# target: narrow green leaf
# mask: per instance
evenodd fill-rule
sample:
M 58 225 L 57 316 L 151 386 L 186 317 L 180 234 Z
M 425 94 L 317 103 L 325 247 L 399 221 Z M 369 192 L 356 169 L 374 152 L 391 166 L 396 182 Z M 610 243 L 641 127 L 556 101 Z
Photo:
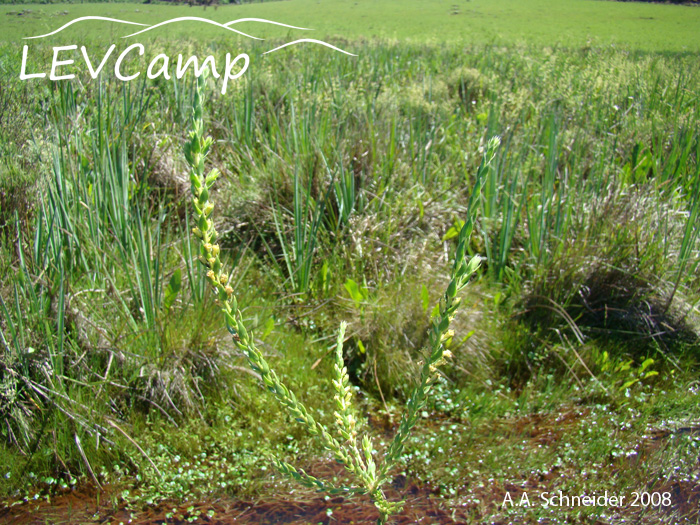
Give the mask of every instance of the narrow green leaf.
M 429 306 L 429 293 L 427 287 L 423 283 L 421 290 L 421 294 L 422 306 L 424 313 L 427 313 Z

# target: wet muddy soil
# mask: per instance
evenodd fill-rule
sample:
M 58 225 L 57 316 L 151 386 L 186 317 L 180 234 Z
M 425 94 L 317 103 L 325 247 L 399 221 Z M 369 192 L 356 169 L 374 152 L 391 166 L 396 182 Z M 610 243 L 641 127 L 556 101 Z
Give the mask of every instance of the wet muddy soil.
M 129 523 L 134 525 L 203 523 L 224 525 L 233 524 L 370 524 L 376 522 L 377 513 L 369 499 L 361 497 L 348 499 L 340 497 L 328 498 L 321 495 L 304 499 L 287 499 L 283 498 L 267 501 L 224 499 L 172 505 L 162 504 L 156 507 L 139 509 L 115 508 L 104 494 L 99 495 L 96 489 L 89 487 L 55 496 L 51 500 L 24 503 L 0 510 L 0 522 L 22 525 L 37 524 L 66 524 L 89 523 L 110 524 Z M 462 511 L 447 509 L 437 497 L 428 489 L 412 485 L 402 488 L 401 493 L 407 499 L 403 511 L 395 517 L 393 523 L 402 525 L 415 524 L 453 524 L 466 523 L 466 508 Z M 389 490 L 391 499 L 399 497 L 395 490 Z
M 102 492 L 92 485 L 85 485 L 75 489 L 29 501 L 19 501 L 13 504 L 0 503 L 0 523 L 28 524 L 176 524 L 197 523 L 226 525 L 233 524 L 291 524 L 295 525 L 376 524 L 377 512 L 368 497 L 331 497 L 316 493 L 295 491 L 287 496 L 258 500 L 242 499 L 226 496 L 195 502 L 164 502 L 155 507 L 128 505 L 120 500 L 118 487 L 106 487 Z M 507 491 L 515 499 L 524 491 L 540 492 L 552 490 L 552 484 L 559 472 L 555 469 L 546 475 L 530 477 L 522 484 L 490 482 L 472 488 L 469 503 L 446 502 L 430 487 L 409 481 L 398 475 L 386 489 L 386 495 L 391 501 L 406 500 L 403 512 L 393 517 L 393 525 L 423 524 L 440 525 L 483 523 L 502 525 L 515 522 L 498 520 L 498 514 Z M 638 508 L 616 508 L 613 523 L 690 523 L 700 524 L 700 484 L 689 481 L 667 480 L 648 489 L 671 494 L 671 505 L 658 514 L 645 516 Z M 539 416 L 532 416 L 509 423 L 512 430 L 528 436 L 537 443 L 546 443 L 557 439 L 563 425 L 577 421 L 584 413 L 568 412 L 557 417 L 555 425 Z M 641 445 L 638 455 L 616 464 L 617 469 L 638 468 L 643 458 L 662 447 L 674 435 L 687 434 L 700 435 L 700 425 L 678 429 L 653 431 Z M 342 466 L 329 462 L 308 465 L 307 472 L 321 478 L 332 478 L 342 473 Z M 531 523 L 527 520 L 518 523 Z

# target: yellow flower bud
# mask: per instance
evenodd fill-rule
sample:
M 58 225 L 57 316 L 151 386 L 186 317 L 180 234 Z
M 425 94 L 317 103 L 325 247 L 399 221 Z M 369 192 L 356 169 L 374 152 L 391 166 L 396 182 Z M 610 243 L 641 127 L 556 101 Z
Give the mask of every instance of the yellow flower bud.
M 444 342 L 449 339 L 454 337 L 454 330 L 449 329 L 444 333 L 443 333 L 441 337 L 441 342 Z
M 224 285 L 227 283 L 228 279 L 228 277 L 227 276 L 222 274 L 219 280 L 222 285 Z

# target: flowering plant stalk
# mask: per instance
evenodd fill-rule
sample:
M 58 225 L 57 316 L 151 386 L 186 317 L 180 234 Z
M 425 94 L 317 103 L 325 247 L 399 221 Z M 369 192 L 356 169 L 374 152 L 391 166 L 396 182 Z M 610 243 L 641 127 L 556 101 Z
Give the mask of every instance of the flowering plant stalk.
M 192 199 L 196 222 L 193 233 L 200 241 L 199 261 L 207 268 L 207 278 L 215 293 L 229 331 L 238 348 L 244 353 L 252 370 L 259 374 L 264 385 L 285 409 L 341 463 L 354 478 L 355 485 L 348 487 L 331 485 L 279 459 L 273 459 L 277 469 L 309 487 L 332 494 L 368 494 L 379 512 L 378 524 L 386 523 L 390 515 L 400 511 L 404 502 L 389 502 L 381 488 L 388 481 L 391 468 L 401 456 L 405 442 L 425 405 L 432 386 L 439 378 L 439 368 L 452 355 L 442 344 L 454 334 L 448 327 L 460 303 L 459 293 L 478 269 L 480 262 L 479 255 L 467 260 L 465 256 L 485 176 L 499 143 L 497 138 L 490 140 L 477 174 L 477 181 L 469 201 L 467 219 L 460 231 L 449 285 L 440 301 L 439 312 L 431 322 L 426 356 L 422 365 L 420 378 L 408 401 L 397 432 L 379 465 L 374 458 L 379 456 L 367 434 L 359 438 L 352 406 L 352 392 L 347 371 L 343 361 L 343 345 L 346 323 L 340 325 L 334 357 L 333 379 L 336 423 L 334 431 L 316 421 L 306 408 L 282 382 L 255 344 L 253 336 L 244 325 L 235 293 L 229 283 L 220 258 L 220 250 L 212 217 L 214 206 L 210 199 L 210 192 L 220 173 L 215 167 L 205 175 L 205 161 L 212 145 L 212 137 L 204 137 L 203 110 L 203 93 L 206 80 L 203 75 L 198 78 L 194 101 L 193 128 L 184 147 L 184 155 L 189 165 Z

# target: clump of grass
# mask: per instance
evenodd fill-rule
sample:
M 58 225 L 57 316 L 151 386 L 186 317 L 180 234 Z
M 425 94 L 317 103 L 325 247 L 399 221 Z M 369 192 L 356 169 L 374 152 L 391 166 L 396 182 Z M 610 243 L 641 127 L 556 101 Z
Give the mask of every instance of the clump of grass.
M 476 68 L 466 67 L 461 67 L 452 71 L 449 75 L 447 81 L 448 91 L 451 96 L 458 98 L 465 107 L 469 109 L 479 103 L 480 100 L 489 96 L 490 84 L 489 79 Z
M 464 258 L 473 227 L 483 181 L 499 143 L 498 139 L 491 140 L 485 153 L 469 203 L 467 219 L 460 231 L 450 281 L 429 331 L 426 357 L 421 367 L 420 378 L 408 401 L 396 434 L 379 465 L 375 460 L 376 453 L 368 435 L 358 438 L 357 422 L 352 405 L 352 394 L 342 352 L 346 324 L 341 322 L 336 345 L 333 384 L 335 392 L 337 438 L 331 434 L 331 430 L 315 420 L 306 407 L 282 382 L 257 347 L 254 339 L 242 319 L 234 289 L 230 286 L 221 261 L 217 233 L 212 220 L 214 205 L 210 199 L 210 192 L 220 173 L 216 168 L 205 175 L 205 161 L 213 142 L 211 137 L 204 138 L 203 107 L 203 92 L 206 84 L 204 75 L 199 78 L 195 94 L 193 130 L 185 147 L 185 157 L 191 168 L 190 178 L 197 225 L 192 232 L 201 241 L 199 261 L 207 268 L 207 278 L 216 294 L 227 325 L 237 346 L 245 355 L 252 370 L 259 374 L 262 382 L 284 408 L 316 438 L 354 478 L 354 486 L 338 487 L 318 479 L 284 461 L 274 459 L 277 468 L 307 486 L 334 494 L 369 494 L 379 512 L 378 524 L 386 523 L 390 515 L 399 512 L 404 502 L 388 502 L 381 488 L 388 480 L 389 471 L 401 456 L 406 440 L 417 421 L 433 385 L 439 378 L 438 368 L 452 355 L 443 345 L 453 334 L 448 327 L 461 301 L 457 293 L 462 290 L 479 267 L 480 259 L 477 255 L 468 261 Z
M 680 295 L 675 296 L 674 283 L 688 282 L 693 276 L 684 274 L 683 256 L 695 242 L 688 234 L 688 222 L 693 216 L 692 204 L 687 217 L 674 214 L 667 204 L 648 191 L 647 187 L 625 189 L 610 186 L 610 195 L 598 199 L 577 218 L 586 222 L 590 229 L 563 243 L 549 265 L 534 268 L 533 275 L 523 298 L 527 312 L 524 317 L 534 326 L 549 328 L 575 325 L 583 337 L 614 339 L 639 355 L 657 350 L 665 353 L 697 340 L 697 335 L 686 321 L 688 316 L 692 317 L 692 309 Z M 668 264 L 674 259 L 667 246 L 672 241 L 680 252 L 676 264 Z M 677 232 L 670 236 L 657 226 L 660 219 L 669 230 Z M 679 231 L 686 234 L 679 242 Z

